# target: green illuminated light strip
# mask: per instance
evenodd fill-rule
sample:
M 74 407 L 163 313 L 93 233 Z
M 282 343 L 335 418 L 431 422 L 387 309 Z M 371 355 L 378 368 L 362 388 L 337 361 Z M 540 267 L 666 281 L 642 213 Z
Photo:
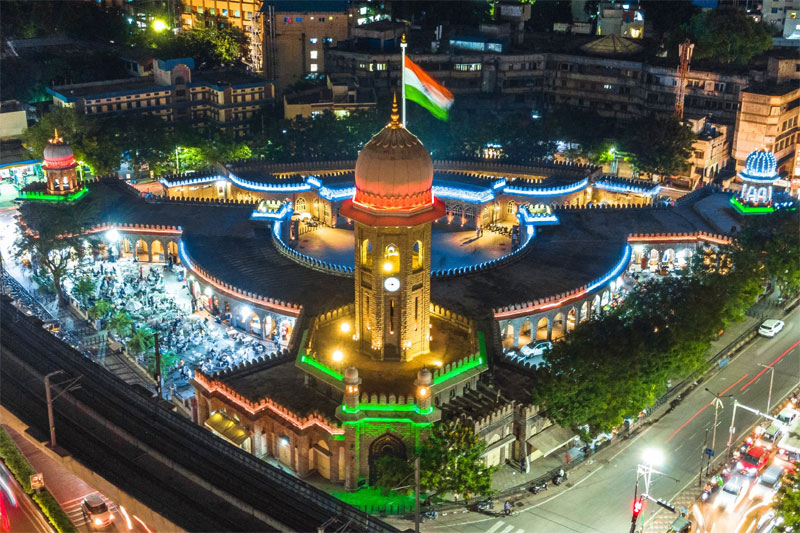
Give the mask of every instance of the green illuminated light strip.
M 730 200 L 730 204 L 741 214 L 765 214 L 774 212 L 776 208 L 769 206 L 750 206 L 744 205 L 739 201 L 737 197 L 733 196 Z
M 302 363 L 307 364 L 319 370 L 340 381 L 343 381 L 343 375 L 338 372 L 323 365 L 317 361 L 305 355 L 301 355 L 300 359 Z
M 354 409 L 350 409 L 345 405 L 341 406 L 343 413 L 354 414 L 362 411 L 385 411 L 408 412 L 415 412 L 419 414 L 426 415 L 433 413 L 434 407 L 430 405 L 428 409 L 421 410 L 417 404 L 360 404 L 358 408 Z
M 437 385 L 454 377 L 483 364 L 485 360 L 484 356 L 482 355 L 472 361 L 461 366 L 437 377 L 434 380 L 432 384 Z
M 82 189 L 71 194 L 62 196 L 63 195 L 55 195 L 38 192 L 30 192 L 20 191 L 20 199 L 43 201 L 58 202 L 73 202 L 79 200 L 89 192 L 88 187 L 83 187 Z
M 415 426 L 422 427 L 432 426 L 432 422 L 415 422 L 408 418 L 389 418 L 367 417 L 368 418 L 363 418 L 357 421 L 344 421 L 342 425 L 353 425 L 357 426 L 372 422 L 383 423 L 407 423 Z

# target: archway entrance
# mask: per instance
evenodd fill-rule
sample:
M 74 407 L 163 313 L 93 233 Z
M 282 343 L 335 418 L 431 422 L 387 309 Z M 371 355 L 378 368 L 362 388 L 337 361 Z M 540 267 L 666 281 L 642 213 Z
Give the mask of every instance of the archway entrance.
M 379 477 L 379 471 L 378 462 L 384 457 L 395 457 L 402 460 L 406 460 L 406 448 L 402 441 L 394 435 L 387 433 L 377 438 L 370 446 L 369 451 L 369 473 L 370 485 L 374 485 Z

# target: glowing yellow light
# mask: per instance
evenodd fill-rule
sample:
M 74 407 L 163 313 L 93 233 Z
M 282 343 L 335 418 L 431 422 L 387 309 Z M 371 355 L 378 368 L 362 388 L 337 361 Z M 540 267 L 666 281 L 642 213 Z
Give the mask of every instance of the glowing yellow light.
M 336 362 L 340 362 L 344 359 L 344 355 L 342 351 L 337 349 L 333 352 L 332 357 L 333 361 Z
M 429 391 L 427 387 L 419 387 L 419 396 L 422 398 L 426 398 L 429 392 Z
M 348 323 L 350 322 L 342 322 L 340 326 L 340 331 L 343 333 L 348 333 L 351 329 L 351 325 Z
M 164 21 L 159 19 L 155 19 L 152 24 L 153 30 L 157 32 L 161 32 L 167 29 L 167 25 Z
M 388 261 L 384 263 L 383 266 L 384 271 L 389 272 L 391 272 L 393 268 L 393 266 L 391 262 Z
M 437 367 L 441 368 L 443 365 L 442 361 L 440 361 L 436 360 L 438 361 L 433 361 L 432 364 Z

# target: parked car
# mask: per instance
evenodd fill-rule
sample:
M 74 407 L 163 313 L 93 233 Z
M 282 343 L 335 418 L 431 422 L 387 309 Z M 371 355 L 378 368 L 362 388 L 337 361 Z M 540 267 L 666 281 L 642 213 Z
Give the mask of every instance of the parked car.
M 759 442 L 768 449 L 772 449 L 783 433 L 783 426 L 779 423 L 772 423 L 765 427 L 758 428 L 759 436 Z
M 533 357 L 542 355 L 553 348 L 553 343 L 545 340 L 532 342 L 520 348 L 520 352 L 522 356 L 527 357 Z
M 99 493 L 93 493 L 86 496 L 82 501 L 81 506 L 88 523 L 93 529 L 97 529 L 104 528 L 112 524 L 115 518 L 114 514 L 109 510 L 107 504 Z
M 742 481 L 738 478 L 733 478 L 725 484 L 714 502 L 714 507 L 731 512 L 735 509 L 744 497 L 746 492 L 746 487 Z
M 781 480 L 785 470 L 782 466 L 773 463 L 773 465 L 766 469 L 762 475 L 760 476 L 750 492 L 750 498 L 754 500 L 760 500 L 769 501 L 779 488 L 781 484 Z
M 755 476 L 768 464 L 770 457 L 769 450 L 764 446 L 756 445 L 749 448 L 746 452 L 742 454 L 738 463 L 737 464 L 737 471 L 741 474 L 751 476 Z
M 765 337 L 772 338 L 783 329 L 785 324 L 783 321 L 774 319 L 765 320 L 759 328 L 758 334 Z
M 792 423 L 798 415 L 797 411 L 791 407 L 785 407 L 780 411 L 776 417 L 779 421 L 787 425 Z

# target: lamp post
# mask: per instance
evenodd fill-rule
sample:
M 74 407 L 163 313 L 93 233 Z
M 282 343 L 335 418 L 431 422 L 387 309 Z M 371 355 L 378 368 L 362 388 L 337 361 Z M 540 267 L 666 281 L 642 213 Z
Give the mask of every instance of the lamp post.
M 731 395 L 721 396 L 718 394 L 711 391 L 707 388 L 705 388 L 706 391 L 714 396 L 714 400 L 711 401 L 714 406 L 714 419 L 712 431 L 712 438 L 711 445 L 712 455 L 709 456 L 706 471 L 707 476 L 709 473 L 712 460 L 715 449 L 716 431 L 718 420 L 718 411 L 724 407 L 722 399 L 733 396 Z
M 63 370 L 57 370 L 44 375 L 44 380 L 47 408 L 48 420 L 50 436 L 50 443 L 51 449 L 55 449 L 56 445 L 56 436 L 54 422 L 54 417 L 52 407 L 52 403 L 63 394 L 77 389 L 81 387 L 77 383 L 81 376 L 79 376 L 66 382 L 66 386 L 54 397 L 52 396 L 51 385 L 51 378 L 64 372 Z
M 769 413 L 771 408 L 771 398 L 774 379 L 774 370 L 776 369 L 771 365 L 761 364 L 758 365 L 762 367 L 771 371 L 770 383 L 769 387 L 768 396 L 768 401 L 767 405 L 766 412 Z
M 637 475 L 635 487 L 634 510 L 631 525 L 630 533 L 636 533 L 638 519 L 641 518 L 642 530 L 643 532 L 645 523 L 644 518 L 644 507 L 642 506 L 643 498 L 650 496 L 650 491 L 651 479 L 653 474 L 664 474 L 655 469 L 653 465 L 660 465 L 663 461 L 663 455 L 661 451 L 657 449 L 648 449 L 644 451 L 642 458 L 643 463 L 637 465 Z M 640 479 L 644 479 L 645 489 L 641 497 L 638 493 L 639 483 Z

